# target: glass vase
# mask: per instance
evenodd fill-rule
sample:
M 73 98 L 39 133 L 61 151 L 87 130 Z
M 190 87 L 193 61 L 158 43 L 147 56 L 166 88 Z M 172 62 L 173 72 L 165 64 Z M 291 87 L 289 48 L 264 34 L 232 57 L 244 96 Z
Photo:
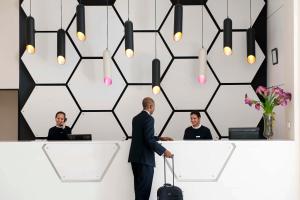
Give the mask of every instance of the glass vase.
M 274 114 L 272 113 L 265 113 L 263 114 L 264 124 L 264 130 L 263 135 L 266 139 L 270 140 L 273 135 L 273 130 L 274 118 Z

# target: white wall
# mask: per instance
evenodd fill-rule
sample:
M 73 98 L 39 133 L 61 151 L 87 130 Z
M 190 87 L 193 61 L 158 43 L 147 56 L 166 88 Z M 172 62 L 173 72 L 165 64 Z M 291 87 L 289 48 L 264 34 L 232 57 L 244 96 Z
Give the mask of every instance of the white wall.
M 19 89 L 19 0 L 10 0 L 8 1 L 0 1 L 0 25 L 1 29 L 0 34 L 0 42 L 1 46 L 0 51 L 0 89 Z
M 293 131 L 294 123 L 294 119 L 293 115 L 294 111 L 293 107 L 295 100 L 294 102 L 293 83 L 294 68 L 293 61 L 293 42 L 294 44 L 293 35 L 293 5 L 292 0 L 269 0 L 268 3 L 267 35 L 267 51 L 268 55 L 267 70 L 267 86 L 281 85 L 281 87 L 290 92 L 292 92 L 292 102 L 286 107 L 275 107 L 276 119 L 274 133 L 275 133 L 274 138 L 279 139 L 287 138 L 294 139 Z M 274 47 L 278 49 L 278 59 L 279 63 L 275 65 L 272 64 L 272 58 L 271 51 Z
M 300 61 L 299 56 L 294 56 L 294 60 L 293 58 L 294 64 L 294 103 L 294 111 L 295 109 L 294 116 L 294 120 L 295 124 L 294 128 L 295 136 L 295 143 L 297 148 L 296 153 L 296 159 L 298 160 L 297 165 L 298 172 L 296 175 L 298 178 L 298 189 L 300 186 L 300 175 L 299 171 L 300 167 L 300 160 L 299 156 L 300 152 L 300 137 L 299 133 L 300 129 L 300 92 L 299 94 L 300 88 L 300 71 L 298 66 L 300 65 Z M 300 30 L 300 25 L 299 27 L 300 21 L 300 3 L 298 0 L 294 0 L 293 3 L 294 26 L 294 48 L 294 55 L 300 55 L 300 34 L 299 36 Z

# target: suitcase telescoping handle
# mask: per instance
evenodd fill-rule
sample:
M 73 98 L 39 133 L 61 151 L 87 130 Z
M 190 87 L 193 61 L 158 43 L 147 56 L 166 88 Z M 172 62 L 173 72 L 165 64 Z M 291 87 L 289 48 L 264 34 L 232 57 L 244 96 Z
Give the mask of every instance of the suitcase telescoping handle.
M 167 157 L 163 156 L 164 158 L 164 181 L 166 185 L 166 158 Z M 174 172 L 174 154 L 171 159 L 172 159 L 172 167 L 173 181 L 173 187 L 174 185 L 174 175 L 175 177 Z

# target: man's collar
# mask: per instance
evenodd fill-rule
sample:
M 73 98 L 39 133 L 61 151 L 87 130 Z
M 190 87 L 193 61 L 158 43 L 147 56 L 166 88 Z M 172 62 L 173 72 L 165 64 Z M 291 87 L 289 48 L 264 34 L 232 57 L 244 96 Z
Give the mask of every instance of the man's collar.
M 150 115 L 151 115 L 149 111 L 145 110 L 142 110 L 148 113 Z

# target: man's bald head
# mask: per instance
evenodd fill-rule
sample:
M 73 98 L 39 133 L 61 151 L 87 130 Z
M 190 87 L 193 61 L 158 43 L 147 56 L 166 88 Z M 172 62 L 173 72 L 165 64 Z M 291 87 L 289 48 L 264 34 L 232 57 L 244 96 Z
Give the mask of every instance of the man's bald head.
M 142 102 L 143 109 L 148 109 L 153 106 L 154 106 L 155 103 L 153 99 L 149 97 L 145 97 Z

